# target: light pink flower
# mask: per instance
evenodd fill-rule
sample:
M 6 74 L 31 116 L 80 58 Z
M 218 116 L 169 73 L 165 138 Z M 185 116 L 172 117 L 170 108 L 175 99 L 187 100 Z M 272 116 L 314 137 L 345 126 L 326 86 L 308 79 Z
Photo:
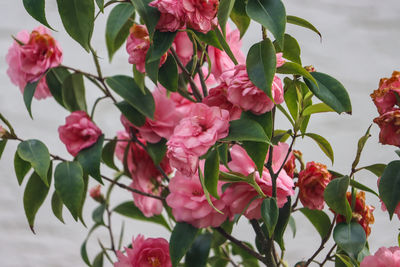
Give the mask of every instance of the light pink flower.
M 156 27 L 159 30 L 163 32 L 170 31 L 168 32 L 173 32 L 184 27 L 185 19 L 184 11 L 182 5 L 182 0 L 154 0 L 149 5 L 158 9 L 160 13 L 160 17 Z
M 222 199 L 229 207 L 231 214 L 241 214 L 246 207 L 247 208 L 244 214 L 248 219 L 260 219 L 261 215 L 260 211 L 263 198 L 255 198 L 259 195 L 253 187 L 247 183 L 240 182 L 238 183 L 234 183 L 228 187 L 222 197 Z M 257 183 L 265 194 L 268 196 L 272 196 L 272 182 L 270 174 L 266 168 L 262 172 L 261 178 L 253 162 L 244 149 L 238 145 L 234 145 L 231 150 L 232 161 L 228 163 L 229 168 L 233 171 L 247 176 L 253 173 Z M 294 195 L 294 184 L 292 179 L 286 174 L 285 170 L 281 170 L 277 179 L 277 203 L 280 208 L 287 202 L 287 197 Z M 288 145 L 284 143 L 280 143 L 274 147 L 272 159 L 273 159 L 272 169 L 276 172 L 280 167 L 288 150 Z
M 148 217 L 152 217 L 152 216 L 161 214 L 163 209 L 163 204 L 161 200 L 154 198 L 135 193 L 132 193 L 134 203 L 137 208 L 142 212 L 144 216 Z M 161 189 L 161 178 L 156 179 L 152 179 L 149 177 L 145 178 L 133 178 L 130 187 L 139 191 L 157 196 L 161 196 L 162 191 Z
M 319 163 L 312 162 L 308 162 L 305 169 L 300 172 L 298 181 L 297 185 L 300 191 L 299 194 L 299 198 L 304 207 L 311 209 L 323 210 L 324 205 L 324 190 L 331 180 L 332 176 L 327 169 L 326 165 Z
M 117 251 L 118 262 L 114 263 L 114 267 L 170 267 L 172 266 L 170 258 L 169 249 L 169 245 L 168 241 L 163 238 L 149 238 L 145 239 L 144 236 L 139 234 L 136 239 L 132 238 L 132 248 L 125 247 L 126 256 L 122 251 Z
M 379 141 L 382 144 L 392 145 L 400 147 L 400 109 L 394 109 L 396 110 L 389 111 L 378 117 L 373 120 L 380 128 Z
M 188 36 L 186 32 L 178 32 L 172 44 L 172 46 L 176 52 L 180 60 L 183 64 L 185 66 L 189 63 L 193 55 L 193 45 Z
M 188 176 L 193 175 L 196 171 L 198 163 L 198 157 L 206 153 L 209 148 L 216 143 L 217 140 L 225 137 L 228 135 L 229 127 L 229 112 L 216 107 L 210 107 L 201 103 L 196 103 L 191 109 L 188 115 L 181 120 L 174 130 L 174 132 L 167 143 L 168 147 L 167 155 L 170 160 L 171 165 Z
M 278 68 L 285 64 L 285 59 L 283 57 L 283 53 L 277 53 L 276 56 L 276 63 L 277 61 L 276 67 Z
M 61 141 L 65 144 L 68 151 L 71 155 L 76 156 L 81 150 L 89 147 L 96 143 L 99 137 L 102 133 L 100 129 L 93 123 L 87 113 L 83 111 L 73 111 L 66 119 L 66 124 L 58 128 L 59 136 Z
M 382 115 L 387 112 L 393 110 L 396 105 L 400 105 L 399 104 L 395 94 L 400 95 L 400 72 L 394 71 L 391 78 L 382 78 L 380 81 L 379 88 L 370 95 L 373 101 L 377 108 L 380 115 Z
M 169 185 L 170 193 L 166 199 L 167 204 L 172 208 L 172 212 L 175 218 L 179 222 L 186 222 L 198 228 L 213 227 L 218 227 L 228 218 L 228 210 L 225 204 L 221 199 L 217 200 L 211 196 L 212 201 L 215 207 L 224 213 L 224 214 L 219 213 L 210 206 L 206 198 L 197 174 L 190 176 L 186 176 L 179 172 L 177 172 L 174 178 L 172 178 Z M 222 194 L 221 188 L 223 183 L 219 181 L 218 186 L 218 195 Z
M 16 37 L 18 41 L 14 41 L 11 47 L 9 48 L 6 60 L 9 66 L 7 73 L 13 83 L 18 86 L 22 93 L 27 83 L 34 82 L 41 79 L 35 91 L 34 97 L 38 99 L 43 99 L 51 95 L 44 77 L 43 76 L 48 69 L 59 66 L 62 61 L 62 51 L 57 41 L 50 35 L 50 31 L 43 26 L 39 26 L 33 30 L 30 34 L 25 30 L 18 33 Z
M 185 13 L 187 26 L 196 30 L 200 32 L 206 33 L 212 29 L 218 23 L 216 18 L 219 2 L 218 0 L 182 0 L 182 6 Z
M 373 255 L 366 256 L 363 260 L 360 265 L 360 267 L 395 267 L 400 266 L 400 248 L 398 247 L 390 247 L 388 248 L 384 247 L 380 247 L 377 252 Z
M 235 66 L 235 70 L 232 77 L 231 81 L 228 85 L 228 100 L 232 103 L 240 107 L 245 111 L 249 111 L 249 110 L 255 114 L 262 114 L 268 111 L 272 110 L 275 104 L 265 93 L 254 85 L 250 80 L 247 73 L 246 67 L 243 63 Z M 283 88 L 282 83 L 279 77 L 275 76 L 272 86 L 272 95 L 276 104 L 281 104 L 284 100 L 283 93 Z

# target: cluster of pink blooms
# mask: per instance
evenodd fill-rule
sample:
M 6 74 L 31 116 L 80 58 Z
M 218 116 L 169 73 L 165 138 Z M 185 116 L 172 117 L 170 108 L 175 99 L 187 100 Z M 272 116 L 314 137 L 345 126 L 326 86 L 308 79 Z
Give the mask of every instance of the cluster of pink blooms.
M 387 248 L 385 247 L 381 247 L 374 255 L 366 256 L 363 260 L 360 265 L 360 267 L 395 267 L 400 266 L 400 248 L 398 247 L 391 247 Z

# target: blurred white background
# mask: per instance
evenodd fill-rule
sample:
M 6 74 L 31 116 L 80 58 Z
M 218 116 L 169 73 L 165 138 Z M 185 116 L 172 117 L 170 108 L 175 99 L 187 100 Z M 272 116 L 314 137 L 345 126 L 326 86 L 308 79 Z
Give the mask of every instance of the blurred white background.
M 317 70 L 330 74 L 342 82 L 352 98 L 353 116 L 335 114 L 315 115 L 309 126 L 309 131 L 321 134 L 331 142 L 335 153 L 335 163 L 333 167 L 315 144 L 307 140 L 299 140 L 295 147 L 303 152 L 306 161 L 318 161 L 339 172 L 349 173 L 351 163 L 354 158 L 357 141 L 378 114 L 368 94 L 377 88 L 380 77 L 389 77 L 394 69 L 400 70 L 400 2 L 396 0 L 355 0 L 351 1 L 339 0 L 298 0 L 285 2 L 287 13 L 308 19 L 319 29 L 323 36 L 322 43 L 317 35 L 308 30 L 290 25 L 287 30 L 301 43 L 303 65 L 314 65 Z M 68 212 L 64 212 L 65 226 L 52 215 L 48 199 L 38 213 L 35 224 L 36 235 L 32 234 L 25 218 L 22 201 L 23 187 L 18 187 L 13 168 L 13 158 L 17 143 L 9 142 L 0 164 L 0 267 L 34 267 L 45 266 L 54 267 L 85 266 L 80 258 L 79 250 L 87 231 L 82 225 L 74 222 Z M 0 0 L 0 9 L 0 112 L 12 122 L 18 135 L 25 139 L 36 138 L 43 140 L 51 151 L 71 159 L 58 137 L 57 128 L 64 123 L 64 118 L 69 114 L 51 99 L 33 102 L 33 122 L 29 117 L 18 88 L 11 83 L 6 74 L 7 66 L 5 56 L 12 41 L 11 36 L 23 29 L 30 31 L 39 24 L 24 11 L 22 1 Z M 89 55 L 65 33 L 58 15 L 55 1 L 47 1 L 47 17 L 50 24 L 59 31 L 52 33 L 63 47 L 64 59 L 63 64 L 76 67 L 82 70 L 94 72 L 95 68 Z M 294 214 L 297 224 L 297 234 L 294 240 L 289 229 L 286 236 L 286 258 L 292 267 L 298 260 L 308 259 L 320 244 L 319 235 L 301 214 Z M 400 225 L 396 216 L 390 223 L 387 214 L 382 212 L 377 198 L 368 193 L 366 202 L 375 206 L 375 223 L 372 227 L 372 233 L 369 237 L 371 252 L 375 252 L 380 246 L 397 245 L 397 229 Z M 108 64 L 104 34 L 106 16 L 102 15 L 97 21 L 92 44 L 100 56 L 105 75 L 129 74 L 131 70 L 124 47 L 116 54 L 112 63 Z M 386 163 L 397 158 L 394 152 L 395 148 L 378 144 L 378 127 L 373 125 L 372 134 L 361 159 L 360 166 L 375 163 Z M 117 111 L 110 102 L 104 101 L 99 107 L 96 122 L 109 137 L 121 128 Z M 127 220 L 125 244 L 134 236 L 141 233 L 148 237 L 169 237 L 167 232 L 156 225 Z M 259 26 L 253 24 L 243 39 L 243 50 L 246 54 L 249 46 L 261 38 Z M 243 219 L 233 234 L 239 238 L 248 240 L 253 231 Z M 106 232 L 93 235 L 88 247 L 91 260 L 98 251 L 97 238 L 107 241 Z M 366 172 L 360 172 L 356 178 L 376 189 L 376 177 Z M 92 223 L 90 213 L 96 204 L 88 198 L 85 208 L 85 218 L 89 227 Z M 92 104 L 98 91 L 87 83 L 88 105 Z M 131 198 L 130 194 L 119 190 L 112 202 L 117 203 Z M 120 219 L 114 218 L 115 232 L 119 233 Z M 288 125 L 283 122 L 277 125 Z

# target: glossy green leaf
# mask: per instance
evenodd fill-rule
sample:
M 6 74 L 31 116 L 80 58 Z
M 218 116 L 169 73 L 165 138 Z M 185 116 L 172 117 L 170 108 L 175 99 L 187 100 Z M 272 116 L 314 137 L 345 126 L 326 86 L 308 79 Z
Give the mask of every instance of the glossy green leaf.
M 83 79 L 83 75 L 79 73 L 73 73 L 65 78 L 62 87 L 62 98 L 65 106 L 70 112 L 82 110 L 86 112 L 87 108 L 85 94 L 85 88 Z
M 154 46 L 150 46 L 146 54 L 145 63 L 145 72 L 148 78 L 156 85 L 158 84 L 158 77 L 161 58 L 157 59 L 159 60 L 154 60 L 150 61 L 149 58 L 153 57 L 152 56 Z
M 31 164 L 29 162 L 22 160 L 18 154 L 18 151 L 16 151 L 14 158 L 14 168 L 18 182 L 19 185 L 21 185 L 24 179 L 24 178 L 31 168 Z
M 103 14 L 104 12 L 104 0 L 95 0 L 98 7 Z
M 291 199 L 289 196 L 287 201 L 283 207 L 279 209 L 279 214 L 278 221 L 275 228 L 274 238 L 275 240 L 279 245 L 282 250 L 285 250 L 284 241 L 283 236 L 289 221 L 291 212 Z
M 120 204 L 112 210 L 115 212 L 121 215 L 137 220 L 145 221 L 155 223 L 160 225 L 164 227 L 169 230 L 171 229 L 165 219 L 161 215 L 157 215 L 150 217 L 145 217 L 141 211 L 134 205 L 133 201 L 128 201 Z
M 50 25 L 48 24 L 45 13 L 45 0 L 23 0 L 23 4 L 26 11 L 35 19 L 42 24 L 51 29 L 52 29 Z
M 115 104 L 117 107 L 126 118 L 134 125 L 139 127 L 144 125 L 146 121 L 146 117 L 142 114 L 136 109 L 132 106 L 126 101 L 122 101 Z
M 213 149 L 209 154 L 207 158 L 206 159 L 204 167 L 204 174 L 205 186 L 210 194 L 214 197 L 218 199 L 219 199 L 218 190 L 219 168 L 220 159 L 219 154 L 217 149 Z
M 210 252 L 211 244 L 213 237 L 210 233 L 204 233 L 206 234 L 198 235 L 188 251 L 187 252 L 185 258 L 185 266 L 188 267 L 205 267 L 207 263 L 207 260 Z
M 294 121 L 298 120 L 299 110 L 299 105 L 298 94 L 296 86 L 296 82 L 286 77 L 284 80 L 284 95 L 285 103 L 288 109 L 290 114 Z
M 107 48 L 110 62 L 112 59 L 114 54 L 121 46 L 125 41 L 129 34 L 129 29 L 132 24 L 131 18 L 134 14 L 135 10 L 133 5 L 129 3 L 120 3 L 113 8 L 110 13 L 107 20 L 105 35 Z
M 223 49 L 235 65 L 239 64 L 238 63 L 238 62 L 235 57 L 235 56 L 231 50 L 230 47 L 225 38 L 219 29 L 220 28 L 215 28 L 214 31 L 216 34 L 216 36 Z
M 379 198 L 379 197 L 378 193 L 374 191 L 374 190 L 369 187 L 354 180 L 350 180 L 350 185 L 354 187 L 355 188 L 360 189 L 360 190 L 368 192 L 373 194 Z
M 114 162 L 114 155 L 117 141 L 116 140 L 115 138 L 107 143 L 106 144 L 103 148 L 102 153 L 102 161 L 109 167 L 115 170 L 118 170 Z
M 274 232 L 276 225 L 278 221 L 279 213 L 279 209 L 276 202 L 275 198 L 267 198 L 263 200 L 261 207 L 261 216 L 267 229 L 269 239 L 270 238 Z
M 54 175 L 55 179 L 55 188 L 60 197 L 65 205 L 71 213 L 74 219 L 77 220 L 82 206 L 82 197 L 84 190 L 83 170 L 80 164 L 76 162 L 63 162 L 56 166 Z
M 235 1 L 236 0 L 220 0 L 217 14 L 218 22 L 222 30 L 222 32 L 226 37 L 226 25 L 230 14 L 233 8 Z
M 223 48 L 220 43 L 215 31 L 210 31 L 205 34 L 205 33 L 198 32 L 194 30 L 192 30 L 201 41 L 205 43 L 221 50 L 223 50 Z
M 274 47 L 269 38 L 262 41 L 253 45 L 250 49 L 247 55 L 246 64 L 247 71 L 249 78 L 253 84 L 263 91 L 272 99 L 273 99 L 271 91 L 273 80 L 275 75 L 276 67 L 276 53 Z M 256 0 L 250 0 L 253 1 L 258 1 Z
M 287 59 L 293 62 L 301 65 L 301 56 L 300 58 L 301 51 L 300 47 L 296 39 L 290 35 L 285 33 L 284 38 L 284 44 L 283 48 L 284 49 L 280 48 L 276 41 L 274 44 L 277 51 L 283 52 L 283 58 Z M 277 45 L 279 48 L 280 49 L 277 49 Z
M 350 257 L 344 254 L 335 254 L 335 267 L 354 267 L 354 265 L 353 265 Z
M 55 215 L 57 219 L 64 223 L 63 214 L 63 203 L 61 199 L 56 191 L 54 191 L 54 192 L 51 199 L 51 206 L 53 214 Z
M 240 37 L 241 39 L 246 32 L 250 24 L 250 19 L 247 14 L 246 11 L 246 1 L 244 0 L 235 0 L 235 2 L 232 10 L 230 16 L 231 20 L 233 21 L 240 32 Z
M 317 113 L 334 112 L 334 110 L 326 104 L 324 103 L 318 103 L 309 106 L 303 110 L 303 116 L 306 116 L 311 115 Z
M 147 145 L 147 151 L 152 159 L 155 165 L 159 165 L 164 158 L 166 153 L 167 148 L 166 145 L 167 140 L 163 138 L 157 143 L 152 143 L 148 142 Z
M 384 204 L 385 204 L 388 211 L 391 219 L 398 204 L 400 200 L 400 161 L 396 160 L 398 161 L 393 161 L 388 164 L 384 171 L 380 180 L 378 188 L 380 197 Z
M 154 32 L 160 16 L 160 14 L 157 8 L 152 7 L 148 5 L 153 0 L 131 0 L 136 10 L 139 14 L 141 19 L 145 22 L 147 28 L 150 36 L 151 39 L 152 37 Z
M 286 13 L 285 8 L 281 0 L 248 0 L 246 7 L 246 11 L 249 17 L 257 22 L 261 24 L 274 35 L 280 46 L 284 45 L 283 44 L 286 24 Z
M 331 224 L 330 218 L 328 216 L 324 211 L 320 210 L 313 210 L 306 208 L 301 208 L 300 211 L 313 225 L 320 235 L 322 239 L 326 238 L 329 233 L 329 229 Z
M 287 16 L 287 23 L 288 23 L 303 27 L 311 30 L 318 34 L 320 37 L 321 39 L 322 37 L 321 33 L 311 24 L 311 23 L 304 19 L 299 17 L 288 15 Z
M 1 158 L 1 157 L 3 153 L 6 146 L 8 140 L 6 139 L 2 140 L 0 140 L 0 160 Z
M 250 120 L 256 121 L 263 129 L 268 138 L 271 138 L 273 129 L 273 121 L 272 112 L 267 112 L 263 114 L 259 115 L 253 114 L 252 112 L 248 111 L 247 112 L 243 111 L 241 115 L 241 119 Z
M 177 222 L 172 232 L 170 239 L 169 246 L 171 262 L 173 267 L 176 267 L 180 261 L 189 249 L 194 241 L 199 231 L 200 230 L 187 223 L 183 222 Z
M 377 177 L 381 177 L 387 165 L 385 164 L 372 164 L 374 165 L 365 166 L 360 169 L 365 169 L 371 172 L 377 176 Z
M 323 137 L 317 134 L 311 133 L 305 133 L 304 135 L 309 137 L 313 139 L 325 154 L 331 161 L 333 165 L 334 162 L 334 155 L 333 150 L 329 142 Z
M 337 213 L 345 216 L 347 222 L 350 222 L 352 215 L 352 211 L 348 200 L 347 199 L 346 195 L 350 180 L 348 176 L 343 177 L 334 179 L 329 183 L 325 189 L 324 194 L 324 199 L 327 204 L 331 209 Z
M 348 94 L 346 90 L 342 84 L 334 78 L 326 74 L 318 72 L 310 72 L 317 82 L 318 86 L 317 86 L 312 82 L 308 79 L 305 79 L 306 84 L 316 97 L 336 111 L 338 113 L 347 112 L 345 113 L 351 114 L 352 110 L 350 99 Z
M 40 81 L 40 78 L 38 81 L 30 83 L 30 82 L 27 83 L 24 89 L 23 96 L 24 102 L 27 110 L 31 118 L 33 119 L 31 108 L 31 106 L 34 94 L 37 86 Z
M 366 236 L 365 232 L 363 228 L 358 222 L 352 222 L 348 224 L 344 223 L 340 223 L 336 225 L 333 231 L 333 238 L 337 245 L 353 258 L 356 258 L 359 252 L 364 248 L 366 241 Z
M 206 185 L 205 184 L 205 179 L 202 171 L 199 166 L 198 171 L 199 175 L 199 179 L 204 193 L 204 195 L 209 205 L 217 212 L 221 214 L 223 214 L 224 213 L 217 208 L 216 208 L 212 201 L 210 194 L 207 189 Z
M 154 33 L 153 42 L 151 45 L 152 52 L 150 57 L 146 58 L 149 62 L 155 61 L 159 62 L 161 58 L 170 48 L 174 40 L 177 33 L 178 32 L 163 32 L 156 30 Z
M 256 121 L 244 119 L 235 120 L 230 122 L 229 133 L 227 137 L 221 140 L 228 141 L 253 141 L 258 142 L 269 143 L 270 141 L 268 137 L 265 133 L 263 128 Z
M 178 88 L 178 67 L 174 57 L 170 56 L 168 56 L 166 62 L 160 67 L 158 75 L 158 79 L 159 83 L 169 91 L 174 92 L 176 92 Z
M 253 161 L 256 166 L 258 171 L 261 175 L 264 168 L 264 165 L 269 146 L 269 144 L 267 143 L 262 142 L 242 141 L 242 146 L 246 151 L 249 156 Z
M 311 74 L 299 64 L 298 63 L 290 62 L 285 62 L 281 67 L 277 68 L 276 72 L 282 74 L 287 74 L 300 75 L 310 80 L 314 83 L 314 86 L 317 85 L 317 82 Z
M 49 89 L 51 93 L 54 98 L 60 105 L 64 107 L 64 103 L 62 95 L 62 85 L 64 81 L 70 74 L 70 72 L 65 68 L 61 67 L 58 67 L 50 69 L 46 75 L 46 81 Z
M 104 225 L 104 221 L 103 216 L 104 218 L 104 213 L 106 210 L 106 204 L 100 204 L 98 207 L 93 210 L 92 217 L 93 221 L 97 224 L 99 224 Z
M 92 35 L 94 24 L 94 16 L 95 8 L 93 0 L 57 0 L 58 11 L 65 29 L 70 36 L 82 46 L 85 50 L 89 52 L 90 46 L 90 40 Z
M 102 149 L 104 141 L 104 135 L 101 135 L 96 142 L 96 143 L 91 146 L 80 151 L 76 157 L 77 161 L 81 164 L 82 167 L 84 172 L 88 174 L 98 181 L 99 183 L 103 184 L 102 181 L 100 171 L 100 165 L 102 153 Z
M 44 183 L 48 186 L 48 182 L 47 178 L 48 170 L 50 166 L 50 155 L 48 150 L 46 146 L 42 142 L 38 140 L 33 139 L 31 140 L 27 140 L 20 143 L 17 148 L 18 156 L 23 160 L 30 163 L 32 167 L 35 171 L 41 178 Z
M 150 91 L 146 87 L 144 95 L 141 90 L 132 77 L 125 76 L 121 75 L 117 75 L 106 79 L 107 84 L 111 87 L 111 89 L 121 96 L 125 100 L 142 114 L 147 117 L 154 119 L 154 113 L 155 107 L 154 100 Z

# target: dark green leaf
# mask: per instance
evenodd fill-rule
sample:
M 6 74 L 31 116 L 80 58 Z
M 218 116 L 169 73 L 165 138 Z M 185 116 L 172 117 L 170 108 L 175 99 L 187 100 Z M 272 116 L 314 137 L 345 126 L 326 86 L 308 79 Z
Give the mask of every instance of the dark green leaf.
M 158 78 L 160 63 L 160 58 L 157 60 L 153 60 L 151 61 L 148 59 L 152 57 L 153 49 L 155 47 L 151 46 L 150 47 L 147 52 L 145 60 L 145 70 L 146 74 L 156 86 L 158 83 Z
M 332 77 L 326 74 L 318 72 L 310 72 L 317 82 L 318 86 L 317 86 L 309 80 L 305 79 L 306 84 L 316 97 L 318 97 L 321 101 L 325 103 L 333 109 L 338 113 L 347 112 L 345 113 L 351 114 L 352 110 L 350 99 L 348 94 L 346 90 L 342 84 L 338 81 Z
M 115 104 L 117 107 L 126 118 L 134 125 L 139 127 L 144 125 L 146 121 L 146 117 L 142 114 L 136 109 L 129 104 L 129 103 L 125 101 L 122 101 Z
M 258 122 L 259 125 L 261 126 L 268 137 L 270 139 L 272 135 L 273 127 L 273 123 L 272 112 L 267 112 L 263 114 L 259 115 L 257 115 L 249 111 L 245 112 L 243 111 L 241 115 L 241 119 L 252 120 Z
M 192 30 L 201 41 L 207 44 L 217 48 L 221 50 L 223 50 L 223 48 L 220 43 L 215 31 L 210 31 L 207 33 L 206 34 Z
M 270 143 L 270 141 L 268 137 L 265 133 L 263 128 L 255 121 L 247 119 L 241 119 L 235 120 L 230 122 L 229 135 L 222 140 L 229 141 L 253 141 L 257 142 Z
M 351 258 L 349 256 L 342 254 L 335 254 L 335 267 L 354 267 L 354 266 L 351 262 Z
M 270 99 L 273 99 L 271 91 L 273 80 L 275 75 L 276 67 L 276 53 L 274 47 L 269 38 L 253 45 L 250 49 L 247 55 L 246 64 L 247 71 L 249 78 L 253 84 L 263 91 L 268 95 Z M 253 1 L 259 1 L 257 0 L 250 0 Z
M 102 149 L 104 140 L 104 135 L 101 135 L 96 142 L 96 143 L 91 146 L 80 151 L 76 157 L 77 161 L 81 164 L 82 167 L 84 172 L 90 175 L 95 179 L 102 184 L 102 181 L 100 173 L 100 165 L 102 153 Z
M 62 215 L 63 207 L 63 203 L 61 199 L 56 191 L 54 191 L 54 192 L 51 199 L 51 206 L 53 213 L 56 217 L 57 218 L 63 223 L 64 223 L 63 214 Z
M 163 32 L 156 30 L 154 34 L 153 41 L 152 45 L 151 43 L 152 51 L 151 56 L 146 59 L 150 62 L 155 61 L 159 61 L 164 54 L 168 51 L 172 44 L 174 40 L 177 33 L 178 32 Z
M 100 252 L 95 258 L 93 262 L 92 267 L 103 267 L 103 252 Z
M 291 228 L 293 234 L 293 238 L 295 238 L 297 230 L 296 227 L 296 223 L 294 218 L 292 217 L 294 216 L 290 216 L 289 221 L 288 223 L 290 228 Z
M 132 4 L 128 3 L 121 3 L 113 8 L 109 15 L 107 20 L 105 36 L 109 59 L 111 61 L 114 54 L 121 46 L 125 41 L 129 33 L 129 28 L 132 23 L 130 19 L 134 14 L 135 10 Z
M 373 190 L 365 185 L 358 182 L 354 180 L 350 180 L 350 185 L 354 187 L 355 188 L 368 192 L 369 192 L 375 195 L 379 198 L 379 195 Z
M 23 4 L 25 8 L 26 11 L 35 19 L 47 27 L 52 29 L 50 25 L 48 23 L 45 14 L 45 0 L 23 0 Z
M 159 165 L 163 159 L 164 159 L 167 148 L 166 145 L 167 140 L 163 138 L 157 143 L 152 143 L 148 142 L 147 145 L 147 150 L 155 165 Z
M 178 88 L 178 69 L 177 64 L 173 56 L 168 56 L 166 62 L 161 66 L 159 70 L 158 77 L 159 83 L 169 91 L 174 92 L 176 92 Z
M 231 20 L 235 23 L 240 32 L 240 37 L 241 39 L 247 30 L 250 24 L 250 19 L 247 14 L 246 11 L 246 1 L 242 0 L 235 0 L 235 2 L 234 6 L 230 15 Z
M 85 90 L 83 78 L 83 75 L 79 73 L 73 73 L 65 78 L 62 87 L 62 98 L 65 106 L 70 112 L 82 110 L 85 111 L 87 110 L 85 95 Z
M 349 203 L 347 199 L 346 194 L 350 181 L 349 176 L 345 176 L 340 178 L 336 178 L 331 181 L 325 189 L 324 194 L 324 199 L 329 207 L 335 212 L 345 216 L 348 223 L 352 217 L 352 211 Z
M 299 105 L 298 94 L 296 86 L 296 82 L 288 78 L 284 78 L 284 95 L 285 103 L 292 117 L 295 122 L 298 118 L 299 112 Z
M 143 73 L 137 70 L 136 66 L 134 64 L 132 70 L 133 68 L 134 79 L 136 83 L 141 90 L 144 95 L 146 93 L 144 87 L 145 89 L 145 79 L 146 75 Z
M 317 113 L 332 112 L 334 112 L 334 110 L 326 104 L 324 103 L 318 103 L 309 106 L 303 110 L 303 116 L 306 116 Z
M 261 216 L 264 222 L 267 229 L 269 238 L 271 237 L 274 232 L 276 224 L 277 224 L 279 215 L 279 211 L 275 198 L 267 198 L 263 200 L 261 207 Z
M 328 158 L 331 160 L 331 161 L 333 165 L 334 159 L 334 154 L 331 146 L 329 142 L 323 137 L 319 135 L 312 133 L 305 133 L 304 135 L 309 137 L 313 139 L 318 145 Z
M 188 251 L 187 252 L 185 258 L 185 266 L 188 267 L 204 267 L 206 266 L 211 246 L 211 241 L 213 240 L 212 236 L 213 237 L 210 233 L 208 233 L 197 236 L 195 240 Z
M 35 91 L 36 91 L 36 88 L 40 80 L 40 78 L 38 81 L 30 83 L 30 82 L 27 83 L 24 89 L 23 96 L 24 102 L 30 116 L 33 120 L 33 118 L 31 110 L 31 106 Z
M 291 199 L 289 196 L 287 201 L 283 207 L 279 209 L 279 216 L 278 221 L 275 228 L 274 238 L 275 240 L 279 245 L 282 250 L 285 250 L 283 236 L 290 218 L 291 210 Z
M 223 214 L 223 212 L 216 208 L 213 203 L 209 192 L 208 192 L 207 188 L 205 184 L 205 181 L 203 173 L 199 166 L 198 171 L 199 175 L 199 179 L 201 183 L 202 188 L 204 192 L 204 195 L 209 205 L 216 211 L 221 214 Z
M 116 144 L 117 143 L 116 139 L 114 139 L 110 141 L 103 147 L 102 154 L 102 161 L 109 167 L 115 170 L 119 170 L 118 169 L 115 165 L 114 160 L 114 156 Z
M 24 178 L 31 168 L 31 164 L 28 162 L 21 159 L 18 154 L 18 151 L 16 151 L 14 158 L 14 167 L 16 175 L 18 182 L 19 185 L 21 185 L 24 179 Z
M 226 41 L 225 37 L 223 35 L 219 29 L 217 28 L 215 28 L 214 31 L 216 34 L 216 36 L 223 49 L 230 58 L 235 65 L 239 64 L 238 63 L 233 53 L 230 48 L 230 47 Z
M 219 168 L 219 164 L 220 160 L 218 150 L 214 148 L 209 154 L 205 162 L 204 169 L 204 175 L 205 185 L 207 189 L 208 192 L 214 197 L 218 199 L 219 199 L 218 190 Z
M 50 69 L 46 75 L 46 81 L 49 89 L 51 93 L 54 98 L 60 105 L 64 107 L 64 103 L 62 95 L 62 85 L 66 77 L 70 76 L 70 72 L 65 68 L 61 67 L 58 67 Z
M 269 144 L 268 143 L 258 142 L 247 141 L 243 141 L 242 146 L 246 151 L 249 156 L 253 161 L 257 168 L 257 169 L 261 177 L 264 167 L 264 165 L 269 146 Z
M 300 26 L 311 30 L 318 34 L 320 37 L 321 39 L 322 37 L 322 36 L 320 32 L 309 22 L 306 20 L 295 16 L 287 15 L 286 20 L 287 18 L 287 23 L 288 23 Z
M 279 51 L 283 52 L 283 56 L 284 58 L 294 62 L 301 65 L 301 57 L 300 59 L 301 50 L 299 45 L 296 39 L 290 35 L 285 33 L 284 38 L 284 44 L 283 49 L 277 49 L 276 45 L 277 46 L 278 46 L 277 42 L 274 42 L 277 51 Z
M 131 105 L 141 113 L 145 116 L 154 119 L 154 113 L 155 107 L 154 100 L 150 91 L 146 87 L 144 95 L 141 90 L 132 77 L 125 76 L 121 75 L 117 75 L 106 79 L 107 84 L 118 94 Z
M 290 62 L 285 62 L 281 67 L 277 68 L 276 72 L 282 74 L 289 74 L 300 75 L 310 80 L 314 83 L 314 86 L 318 85 L 317 84 L 317 82 L 311 74 L 300 65 L 298 63 Z
M 149 33 L 150 37 L 151 38 L 152 38 L 154 31 L 159 19 L 160 15 L 160 14 L 157 8 L 152 7 L 148 5 L 153 0 L 131 0 L 135 8 L 145 23 Z
M 55 188 L 60 197 L 67 208 L 68 208 L 75 220 L 77 220 L 82 205 L 82 197 L 84 190 L 83 170 L 79 163 L 75 162 L 63 162 L 56 166 L 54 175 L 55 179 Z
M 377 176 L 377 177 L 381 177 L 387 165 L 385 164 L 374 164 L 372 165 L 366 166 L 361 168 L 361 169 L 365 169 L 371 172 Z
M 187 223 L 183 222 L 178 222 L 175 226 L 172 232 L 170 239 L 169 245 L 171 261 L 173 267 L 176 267 L 180 261 L 186 253 L 194 241 L 199 230 L 191 225 Z
M 398 204 L 400 200 L 400 161 L 393 161 L 388 164 L 383 173 L 380 181 L 378 186 L 380 198 L 386 206 L 389 213 L 391 219 Z
M 95 0 L 98 7 L 103 14 L 104 12 L 104 0 Z
M 95 8 L 93 0 L 57 0 L 58 10 L 63 24 L 65 29 L 70 36 L 82 46 L 85 50 L 89 52 L 90 46 L 90 41 L 93 30 L 94 24 L 94 16 Z
M 101 204 L 93 211 L 92 216 L 92 218 L 95 223 L 98 224 L 104 225 L 104 221 L 103 219 L 104 213 L 106 209 L 106 204 Z
M 352 257 L 356 258 L 359 252 L 364 248 L 366 241 L 366 236 L 365 232 L 363 228 L 359 223 L 355 222 L 351 222 L 350 224 L 340 223 L 336 225 L 333 231 L 333 237 L 336 243 L 341 248 Z
M 84 173 L 83 176 L 83 185 L 84 183 L 83 191 L 81 197 L 81 199 L 78 212 L 78 218 L 82 223 L 86 228 L 86 225 L 84 221 L 83 215 L 83 211 L 84 203 L 85 203 L 87 194 L 89 181 L 89 177 L 88 175 Z
M 263 25 L 264 27 L 272 33 L 278 42 L 281 47 L 283 46 L 284 36 L 286 24 L 286 13 L 285 8 L 283 4 L 280 0 L 249 0 L 246 7 L 246 11 L 249 17 Z
M 28 140 L 24 141 L 19 144 L 17 149 L 18 155 L 23 161 L 29 162 L 35 171 L 41 178 L 44 183 L 48 186 L 48 182 L 47 178 L 48 170 L 50 166 L 50 155 L 48 150 L 46 146 L 41 141 L 32 139 L 34 140 Z M 23 176 L 21 180 L 22 183 Z
M 217 147 L 220 158 L 221 163 L 225 165 L 226 166 L 228 162 L 228 144 L 224 143 L 222 144 L 221 145 Z
M 330 229 L 331 222 L 328 216 L 324 211 L 320 210 L 311 210 L 307 208 L 301 208 L 300 210 L 307 218 L 313 225 L 316 229 L 320 235 L 322 239 L 326 238 L 329 232 L 329 227 Z
M 1 158 L 1 157 L 3 153 L 6 146 L 8 140 L 6 139 L 2 140 L 0 140 L 0 160 Z
M 222 30 L 222 32 L 226 37 L 226 24 L 228 20 L 230 14 L 233 8 L 235 1 L 236 0 L 220 0 L 218 8 L 217 19 L 218 17 L 218 22 Z

